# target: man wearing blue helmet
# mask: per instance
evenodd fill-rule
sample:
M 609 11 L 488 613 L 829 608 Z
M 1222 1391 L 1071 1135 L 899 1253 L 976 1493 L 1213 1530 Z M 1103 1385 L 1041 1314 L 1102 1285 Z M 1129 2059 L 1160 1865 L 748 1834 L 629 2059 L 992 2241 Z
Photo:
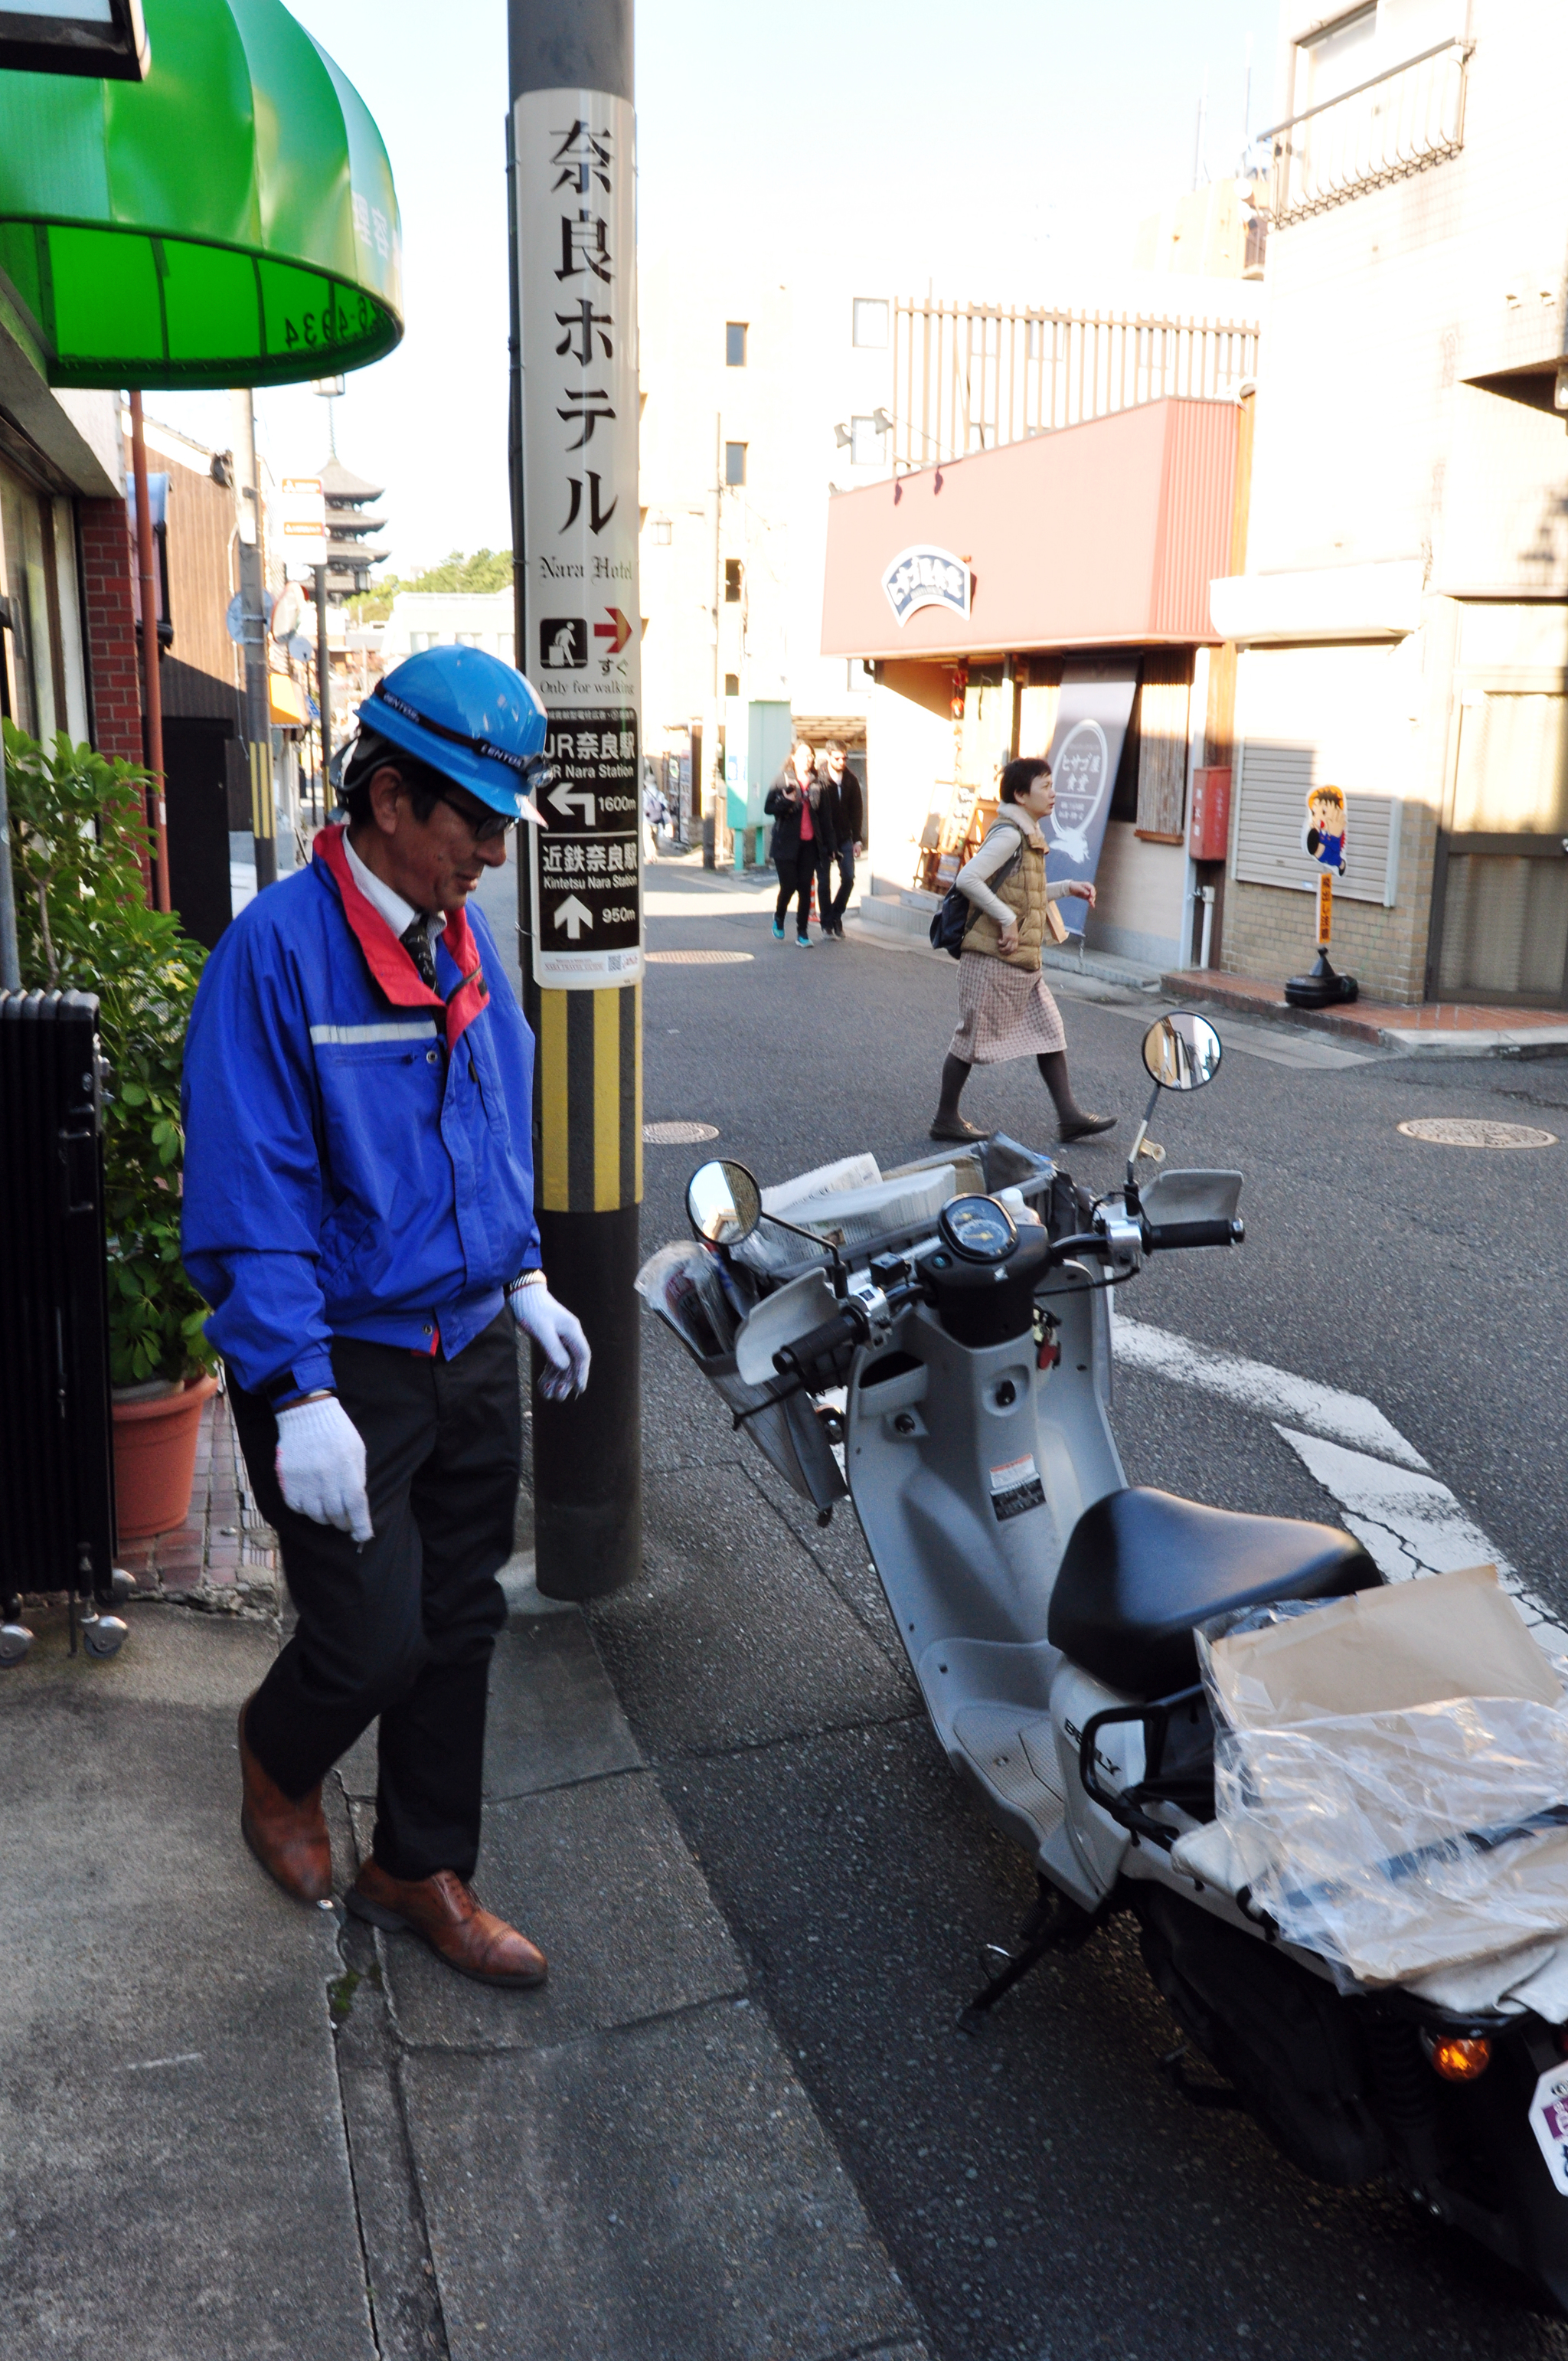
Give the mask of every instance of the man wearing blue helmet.
M 243 1836 L 264 1867 L 298 1900 L 326 1905 L 333 1886 L 322 1779 L 378 1715 L 379 1767 L 374 1844 L 345 1899 L 362 1918 L 417 1933 L 459 1972 L 503 1987 L 543 1982 L 543 1955 L 474 1897 L 488 1665 L 506 1607 L 496 1575 L 511 1550 L 521 1436 L 516 1327 L 539 1346 L 543 1389 L 565 1398 L 587 1383 L 590 1353 L 580 1324 L 545 1285 L 532 1199 L 532 1041 L 471 892 L 519 818 L 540 821 L 529 790 L 545 775 L 543 707 L 519 673 L 476 649 L 441 647 L 402 664 L 366 699 L 342 794 L 348 821 L 320 831 L 310 865 L 257 898 L 225 931 L 206 966 L 185 1044 L 183 1255 L 192 1279 L 214 1308 L 206 1331 L 227 1362 L 233 1413 L 258 1501 L 278 1530 L 298 1628 L 239 1715 Z

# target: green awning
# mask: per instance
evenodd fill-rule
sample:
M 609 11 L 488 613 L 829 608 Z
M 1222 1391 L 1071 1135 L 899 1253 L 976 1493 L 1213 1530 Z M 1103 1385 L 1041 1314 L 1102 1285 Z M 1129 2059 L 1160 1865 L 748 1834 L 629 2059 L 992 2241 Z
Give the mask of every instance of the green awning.
M 402 335 L 399 211 L 389 160 L 376 125 L 352 84 L 279 0 L 144 0 L 152 65 L 145 83 L 0 72 L 0 299 L 33 340 L 49 382 L 60 387 L 203 388 L 286 383 L 359 368 L 390 351 Z

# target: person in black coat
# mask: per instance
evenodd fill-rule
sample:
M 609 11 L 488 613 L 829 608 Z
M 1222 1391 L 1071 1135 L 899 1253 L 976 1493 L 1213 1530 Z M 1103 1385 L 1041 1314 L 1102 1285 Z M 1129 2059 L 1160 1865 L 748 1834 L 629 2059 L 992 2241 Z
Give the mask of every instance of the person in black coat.
M 863 850 L 865 829 L 863 785 L 858 774 L 848 764 L 844 747 L 831 741 L 826 748 L 822 781 L 828 820 L 823 840 L 831 840 L 830 848 L 821 853 L 818 895 L 824 935 L 830 939 L 843 939 L 842 919 L 854 883 L 856 859 Z M 837 892 L 828 896 L 829 866 L 835 859 L 839 872 Z
M 780 881 L 773 929 L 774 939 L 784 940 L 785 915 L 792 899 L 797 903 L 795 944 L 810 949 L 808 924 L 812 884 L 826 864 L 822 854 L 823 788 L 814 766 L 812 747 L 805 741 L 798 741 L 764 800 L 764 813 L 775 821 L 769 851 Z

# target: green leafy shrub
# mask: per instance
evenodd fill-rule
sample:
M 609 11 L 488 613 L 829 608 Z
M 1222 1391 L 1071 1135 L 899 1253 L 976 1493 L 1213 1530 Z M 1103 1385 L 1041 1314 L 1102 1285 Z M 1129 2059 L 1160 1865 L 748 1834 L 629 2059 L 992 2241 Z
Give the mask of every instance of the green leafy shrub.
M 143 818 L 147 774 L 134 765 L 106 760 L 60 732 L 48 751 L 6 721 L 3 724 L 22 982 L 26 989 L 93 991 L 100 997 L 102 1045 L 110 1071 L 104 1144 L 112 1382 L 118 1385 L 186 1378 L 216 1364 L 201 1331 L 208 1312 L 180 1261 L 180 1198 L 183 1139 L 179 1106 L 183 1038 L 205 951 L 182 933 L 178 917 L 147 907 L 138 853 L 150 842 Z

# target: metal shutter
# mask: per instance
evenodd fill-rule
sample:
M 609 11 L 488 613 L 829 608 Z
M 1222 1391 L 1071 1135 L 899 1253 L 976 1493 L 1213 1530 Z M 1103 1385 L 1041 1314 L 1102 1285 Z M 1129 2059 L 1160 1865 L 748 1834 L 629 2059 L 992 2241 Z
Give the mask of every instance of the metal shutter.
M 1398 798 L 1377 789 L 1398 760 L 1395 732 L 1398 697 L 1393 646 L 1376 646 L 1245 649 L 1238 658 L 1235 734 L 1235 815 L 1232 875 L 1238 881 L 1297 889 L 1310 885 L 1314 867 L 1301 847 L 1308 789 L 1317 784 L 1337 784 L 1347 796 L 1347 874 L 1334 883 L 1337 895 L 1393 906 L 1397 884 Z

